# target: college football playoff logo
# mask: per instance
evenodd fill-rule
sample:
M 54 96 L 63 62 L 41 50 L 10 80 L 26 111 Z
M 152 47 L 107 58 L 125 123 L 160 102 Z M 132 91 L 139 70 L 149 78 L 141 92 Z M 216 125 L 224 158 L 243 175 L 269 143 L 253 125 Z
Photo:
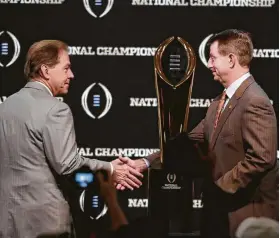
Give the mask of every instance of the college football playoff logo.
M 8 31 L 1 31 L 0 34 L 0 67 L 8 67 L 14 63 L 17 59 L 20 53 L 20 46 L 19 42 L 15 36 L 15 35 Z
M 84 190 L 81 194 L 79 200 L 79 204 L 82 211 L 88 215 L 89 215 L 90 219 L 95 220 L 97 220 L 104 216 L 107 212 L 108 209 L 106 205 L 98 195 L 94 195 L 89 192 L 91 191 Z
M 213 35 L 214 34 L 211 34 L 207 36 L 201 43 L 199 47 L 199 55 L 201 60 L 203 64 L 207 67 L 207 63 L 208 61 L 205 55 L 205 50 L 207 43 L 209 40 Z
M 112 104 L 112 96 L 110 92 L 103 84 L 99 83 L 94 83 L 89 86 L 86 89 L 82 95 L 81 101 L 83 109 L 84 109 L 87 115 L 94 119 L 99 119 L 106 115 L 110 109 Z
M 176 174 L 172 174 L 168 173 L 167 176 L 167 181 L 170 183 L 174 183 L 176 180 Z
M 85 8 L 89 14 L 95 18 L 101 18 L 107 14 L 111 9 L 113 5 L 114 1 L 115 0 L 83 0 L 83 1 Z

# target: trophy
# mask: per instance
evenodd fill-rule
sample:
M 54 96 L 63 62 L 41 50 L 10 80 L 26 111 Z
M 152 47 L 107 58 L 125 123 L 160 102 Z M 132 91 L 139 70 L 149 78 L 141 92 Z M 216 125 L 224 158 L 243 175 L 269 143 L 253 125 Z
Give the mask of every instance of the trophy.
M 189 109 L 196 63 L 196 57 L 193 49 L 188 42 L 179 37 L 170 37 L 160 44 L 156 51 L 154 59 L 155 80 L 155 84 L 158 102 L 158 119 L 160 146 L 160 167 L 156 168 L 150 168 L 148 172 L 148 196 L 149 200 L 148 211 L 148 215 L 156 219 L 164 220 L 169 234 L 179 235 L 192 233 L 192 202 L 193 184 L 191 171 L 192 171 L 191 161 L 194 161 L 194 147 L 189 141 L 187 135 L 189 113 Z

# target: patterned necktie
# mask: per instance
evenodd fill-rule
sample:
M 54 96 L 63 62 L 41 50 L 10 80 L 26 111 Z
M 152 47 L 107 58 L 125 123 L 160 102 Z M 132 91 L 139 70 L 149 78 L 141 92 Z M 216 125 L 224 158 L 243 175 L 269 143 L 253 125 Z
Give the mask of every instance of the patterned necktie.
M 214 125 L 214 132 L 217 126 L 218 122 L 218 121 L 220 117 L 221 113 L 225 103 L 227 95 L 226 96 L 226 91 L 224 90 L 219 101 L 219 102 L 216 114 Z

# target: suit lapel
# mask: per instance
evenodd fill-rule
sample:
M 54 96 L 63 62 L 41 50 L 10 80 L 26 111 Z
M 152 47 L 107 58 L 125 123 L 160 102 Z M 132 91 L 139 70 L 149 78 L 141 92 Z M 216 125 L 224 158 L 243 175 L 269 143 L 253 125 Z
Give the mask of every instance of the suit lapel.
M 227 119 L 237 104 L 238 102 L 238 100 L 233 96 L 229 101 L 221 115 L 217 125 L 216 129 L 213 134 L 210 143 L 210 148 L 211 150 L 214 146 L 218 136 L 221 131 L 222 128 Z
M 245 91 L 254 81 L 253 77 L 251 76 L 243 82 L 229 101 L 221 115 L 219 120 L 218 123 L 217 127 L 212 136 L 212 138 L 210 138 L 210 150 L 212 150 L 221 131 L 223 127 L 223 126 L 235 107 L 237 106 L 239 101 L 238 101 L 242 96 Z

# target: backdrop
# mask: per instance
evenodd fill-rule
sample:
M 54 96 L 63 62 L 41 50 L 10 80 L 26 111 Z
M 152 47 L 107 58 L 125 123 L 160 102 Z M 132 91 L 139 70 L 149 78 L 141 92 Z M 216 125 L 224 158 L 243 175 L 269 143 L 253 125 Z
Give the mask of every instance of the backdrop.
M 204 116 L 211 100 L 222 91 L 221 86 L 213 80 L 212 75 L 206 66 L 207 52 L 205 45 L 211 34 L 230 28 L 237 28 L 249 31 L 252 35 L 255 48 L 251 71 L 256 80 L 265 90 L 272 102 L 277 115 L 279 114 L 279 50 L 278 44 L 279 40 L 278 1 L 271 0 L 108 0 L 0 0 L 0 103 L 24 86 L 26 82 L 23 75 L 25 56 L 30 45 L 36 41 L 44 39 L 58 39 L 68 43 L 71 57 L 72 67 L 75 76 L 67 96 L 58 98 L 69 105 L 73 113 L 79 152 L 86 157 L 110 161 L 121 154 L 133 158 L 142 157 L 159 150 L 156 93 L 154 83 L 153 56 L 157 47 L 162 41 L 171 36 L 180 36 L 191 44 L 197 54 L 197 62 L 190 110 L 189 129 L 193 128 Z M 94 223 L 82 210 L 83 192 L 89 182 L 93 180 L 91 174 L 81 169 L 78 174 L 73 175 L 72 181 L 73 189 L 71 197 L 73 204 L 73 214 L 80 237 L 87 237 L 91 230 L 95 229 Z M 138 190 L 119 192 L 118 194 L 121 205 L 130 221 L 145 216 L 147 211 L 147 184 L 145 175 L 143 186 Z M 194 210 L 199 211 L 201 205 L 199 188 L 194 201 Z

